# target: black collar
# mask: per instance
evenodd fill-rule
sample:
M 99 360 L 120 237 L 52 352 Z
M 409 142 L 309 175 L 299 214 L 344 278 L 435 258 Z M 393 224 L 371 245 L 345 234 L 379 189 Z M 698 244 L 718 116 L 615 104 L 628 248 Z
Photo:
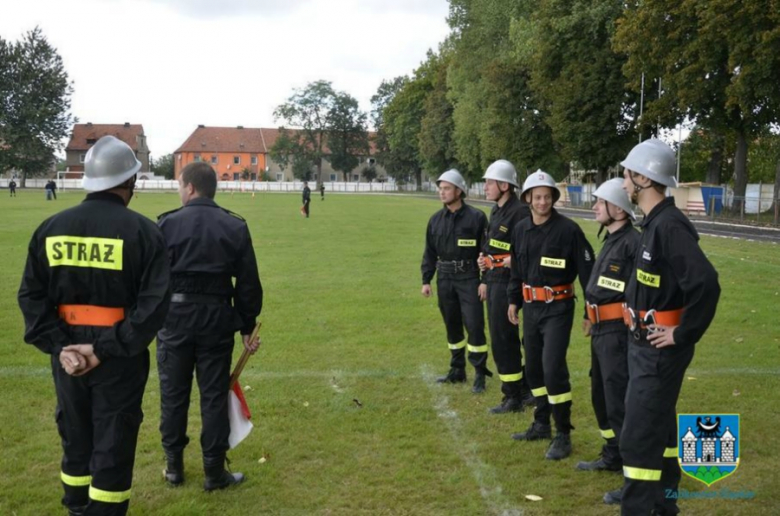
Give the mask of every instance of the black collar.
M 197 206 L 218 207 L 214 200 L 206 197 L 197 197 L 191 200 L 184 206 L 186 207 Z
M 99 192 L 94 192 L 87 194 L 87 195 L 83 202 L 92 201 L 103 201 L 114 202 L 123 206 L 125 206 L 125 203 L 122 197 L 115 193 L 110 192 L 106 191 L 101 191 Z
M 644 228 L 655 218 L 663 211 L 668 208 L 675 206 L 675 201 L 674 197 L 669 196 L 671 197 L 667 197 L 660 202 L 652 209 L 650 213 L 645 216 L 640 226 Z

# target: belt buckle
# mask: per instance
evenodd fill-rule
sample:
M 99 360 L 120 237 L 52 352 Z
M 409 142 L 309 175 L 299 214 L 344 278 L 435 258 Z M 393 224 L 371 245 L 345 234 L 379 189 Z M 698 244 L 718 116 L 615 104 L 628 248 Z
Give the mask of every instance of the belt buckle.
M 535 290 L 530 286 L 526 284 L 523 284 L 523 297 L 525 302 L 528 303 L 532 302 L 536 299 Z M 528 292 L 528 294 L 526 297 L 526 292 Z
M 544 300 L 546 304 L 551 304 L 554 300 L 555 294 L 552 288 L 548 286 L 544 286 L 545 299 Z
M 657 325 L 656 316 L 655 318 L 656 310 L 654 309 L 649 309 L 646 313 L 642 321 L 647 328 L 647 335 L 655 333 L 659 331 L 657 328 L 650 328 L 649 325 Z
M 599 324 L 600 322 L 600 313 L 599 315 L 598 305 L 589 303 L 586 300 L 586 307 L 593 311 L 595 320 L 594 324 Z
M 625 310 L 624 317 L 624 321 L 628 327 L 628 328 L 632 333 L 638 328 L 637 313 L 633 309 L 627 306 L 624 306 Z M 625 318 L 627 314 L 627 319 Z

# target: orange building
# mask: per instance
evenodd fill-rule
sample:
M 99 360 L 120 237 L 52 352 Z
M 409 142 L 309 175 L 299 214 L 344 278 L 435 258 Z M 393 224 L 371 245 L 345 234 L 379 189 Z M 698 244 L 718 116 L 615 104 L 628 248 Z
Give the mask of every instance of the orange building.
M 215 169 L 219 180 L 260 180 L 268 164 L 268 153 L 278 134 L 278 130 L 270 129 L 235 127 L 208 127 L 200 125 L 174 153 L 174 171 L 176 180 L 185 166 L 191 163 L 201 161 L 208 163 Z

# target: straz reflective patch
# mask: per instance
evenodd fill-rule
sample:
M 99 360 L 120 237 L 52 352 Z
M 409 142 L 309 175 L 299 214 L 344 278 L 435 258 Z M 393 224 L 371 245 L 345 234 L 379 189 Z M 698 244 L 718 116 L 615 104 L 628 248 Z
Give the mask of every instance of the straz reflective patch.
M 547 267 L 562 269 L 566 267 L 566 259 L 557 259 L 545 257 L 541 257 L 541 265 Z
M 638 282 L 649 287 L 660 288 L 660 284 L 661 276 L 657 275 L 650 274 L 645 272 L 640 269 L 637 269 L 637 278 Z
M 611 290 L 619 292 L 624 292 L 625 287 L 625 283 L 621 281 L 616 280 L 602 276 L 600 276 L 598 280 L 598 286 Z
M 123 240 L 104 238 L 68 236 L 46 237 L 46 252 L 50 267 L 61 266 L 69 266 L 116 270 L 123 270 Z
M 511 243 L 503 242 L 498 240 L 492 239 L 491 239 L 489 243 L 490 246 L 500 249 L 504 250 L 509 251 L 511 247 Z
M 458 239 L 458 246 L 461 247 L 476 247 L 476 240 L 462 239 Z

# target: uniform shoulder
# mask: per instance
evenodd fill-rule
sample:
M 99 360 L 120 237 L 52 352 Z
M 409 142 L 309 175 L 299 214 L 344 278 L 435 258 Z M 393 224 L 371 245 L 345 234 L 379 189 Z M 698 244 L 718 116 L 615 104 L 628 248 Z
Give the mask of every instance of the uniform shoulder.
M 157 220 L 158 222 L 162 220 L 166 217 L 170 215 L 180 211 L 183 207 L 183 206 L 172 210 L 170 210 L 159 215 L 158 214 Z
M 227 209 L 220 206 L 219 208 L 224 212 L 237 219 L 243 222 L 247 221 L 240 215 L 232 211 Z

